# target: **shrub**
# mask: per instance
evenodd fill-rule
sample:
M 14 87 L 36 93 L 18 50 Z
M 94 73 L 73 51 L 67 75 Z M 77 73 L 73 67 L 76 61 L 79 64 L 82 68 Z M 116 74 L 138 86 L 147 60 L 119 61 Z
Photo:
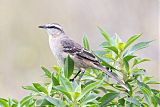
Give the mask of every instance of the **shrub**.
M 24 89 L 31 91 L 31 94 L 25 97 L 19 101 L 10 98 L 6 99 L 0 98 L 0 107 L 104 107 L 108 106 L 113 107 L 147 107 L 151 106 L 158 107 L 160 104 L 160 90 L 155 89 L 149 86 L 151 84 L 160 84 L 159 82 L 153 80 L 153 78 L 149 76 L 146 76 L 144 67 L 136 66 L 147 61 L 151 60 L 147 58 L 141 58 L 134 53 L 139 50 L 147 47 L 153 41 L 142 42 L 135 44 L 131 46 L 131 44 L 141 36 L 141 34 L 134 35 L 130 38 L 124 43 L 117 34 L 113 36 L 111 36 L 104 31 L 103 29 L 99 28 L 101 35 L 104 37 L 105 41 L 100 45 L 104 50 L 94 51 L 93 52 L 104 66 L 109 67 L 115 75 L 117 75 L 124 80 L 130 91 L 127 91 L 117 83 L 110 78 L 102 72 L 98 70 L 92 69 L 87 69 L 79 84 L 78 85 L 77 80 L 71 82 L 70 78 L 74 76 L 78 71 L 74 69 L 74 63 L 72 59 L 68 56 L 65 61 L 65 65 L 63 68 L 58 66 L 54 66 L 52 70 L 48 70 L 47 68 L 43 67 L 42 68 L 45 77 L 48 78 L 48 81 L 42 84 L 38 83 L 34 83 L 30 86 L 23 86 Z M 84 36 L 83 40 L 83 44 L 85 48 L 90 49 L 88 41 L 87 36 Z

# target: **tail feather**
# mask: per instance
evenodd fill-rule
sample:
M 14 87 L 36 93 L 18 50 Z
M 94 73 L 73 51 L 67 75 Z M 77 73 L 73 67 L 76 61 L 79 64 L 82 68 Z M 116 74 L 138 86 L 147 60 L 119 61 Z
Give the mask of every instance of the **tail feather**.
M 98 68 L 98 69 L 103 71 L 104 72 L 109 76 L 114 79 L 121 84 L 122 88 L 123 86 L 128 92 L 129 90 L 129 89 L 125 84 L 123 81 L 118 78 L 117 77 L 117 76 L 112 73 L 113 72 L 108 71 L 105 67 L 101 66 L 99 67 Z

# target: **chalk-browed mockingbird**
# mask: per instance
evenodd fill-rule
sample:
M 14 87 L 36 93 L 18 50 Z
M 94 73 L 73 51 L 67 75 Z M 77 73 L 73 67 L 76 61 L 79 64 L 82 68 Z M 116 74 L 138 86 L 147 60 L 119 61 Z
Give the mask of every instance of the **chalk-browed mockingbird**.
M 100 70 L 104 72 L 111 77 L 121 84 L 125 89 L 129 90 L 127 86 L 125 85 L 123 81 L 118 78 L 109 71 L 105 68 L 107 67 L 102 66 L 95 56 L 95 55 L 91 53 L 91 52 L 84 48 L 79 44 L 74 41 L 68 37 L 63 30 L 62 26 L 59 26 L 61 25 L 54 23 L 50 23 L 52 24 L 46 24 L 38 27 L 41 28 L 46 29 L 49 36 L 49 44 L 52 51 L 52 52 L 57 59 L 59 63 L 63 64 L 64 62 L 64 60 L 69 54 L 74 61 L 75 65 L 75 67 L 79 69 L 79 71 L 75 77 L 74 76 L 73 81 L 79 73 L 82 72 L 82 75 L 79 76 L 82 76 L 84 72 L 87 68 L 91 68 Z

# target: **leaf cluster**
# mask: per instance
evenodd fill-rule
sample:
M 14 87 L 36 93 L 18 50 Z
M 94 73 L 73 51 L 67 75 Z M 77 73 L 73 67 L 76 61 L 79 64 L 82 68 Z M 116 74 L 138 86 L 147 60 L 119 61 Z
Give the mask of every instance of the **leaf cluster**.
M 158 107 L 160 104 L 160 90 L 155 89 L 149 86 L 152 84 L 160 84 L 159 82 L 153 80 L 153 78 L 145 74 L 146 70 L 138 65 L 151 60 L 147 58 L 141 58 L 135 54 L 140 49 L 147 48 L 152 41 L 143 42 L 132 44 L 143 34 L 137 34 L 132 36 L 125 42 L 122 41 L 118 34 L 111 36 L 106 32 L 103 29 L 99 28 L 101 34 L 105 40 L 100 46 L 104 49 L 97 51 L 92 51 L 97 57 L 103 66 L 105 66 L 117 76 L 123 80 L 130 90 L 131 91 L 127 91 L 118 83 L 117 83 L 101 71 L 93 69 L 87 69 L 79 84 L 77 79 L 72 82 L 70 80 L 78 71 L 74 69 L 74 62 L 69 56 L 65 59 L 65 63 L 64 67 L 55 66 L 50 70 L 42 66 L 43 73 L 44 71 L 44 76 L 49 80 L 44 83 L 34 83 L 29 86 L 23 86 L 24 89 L 29 91 L 32 93 L 21 100 L 19 101 L 10 98 L 8 99 L 0 98 L 0 107 L 147 107 L 151 106 Z M 89 43 L 86 34 L 83 39 L 83 44 L 86 49 L 90 49 Z

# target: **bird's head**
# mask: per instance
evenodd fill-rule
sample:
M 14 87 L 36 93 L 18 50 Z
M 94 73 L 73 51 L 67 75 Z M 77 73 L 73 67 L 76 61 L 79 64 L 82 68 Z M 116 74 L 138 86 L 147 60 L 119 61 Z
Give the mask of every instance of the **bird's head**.
M 63 33 L 64 33 L 62 26 L 56 23 L 51 23 L 47 24 L 38 26 L 40 28 L 46 29 L 49 35 L 53 35 L 51 36 L 57 35 Z

